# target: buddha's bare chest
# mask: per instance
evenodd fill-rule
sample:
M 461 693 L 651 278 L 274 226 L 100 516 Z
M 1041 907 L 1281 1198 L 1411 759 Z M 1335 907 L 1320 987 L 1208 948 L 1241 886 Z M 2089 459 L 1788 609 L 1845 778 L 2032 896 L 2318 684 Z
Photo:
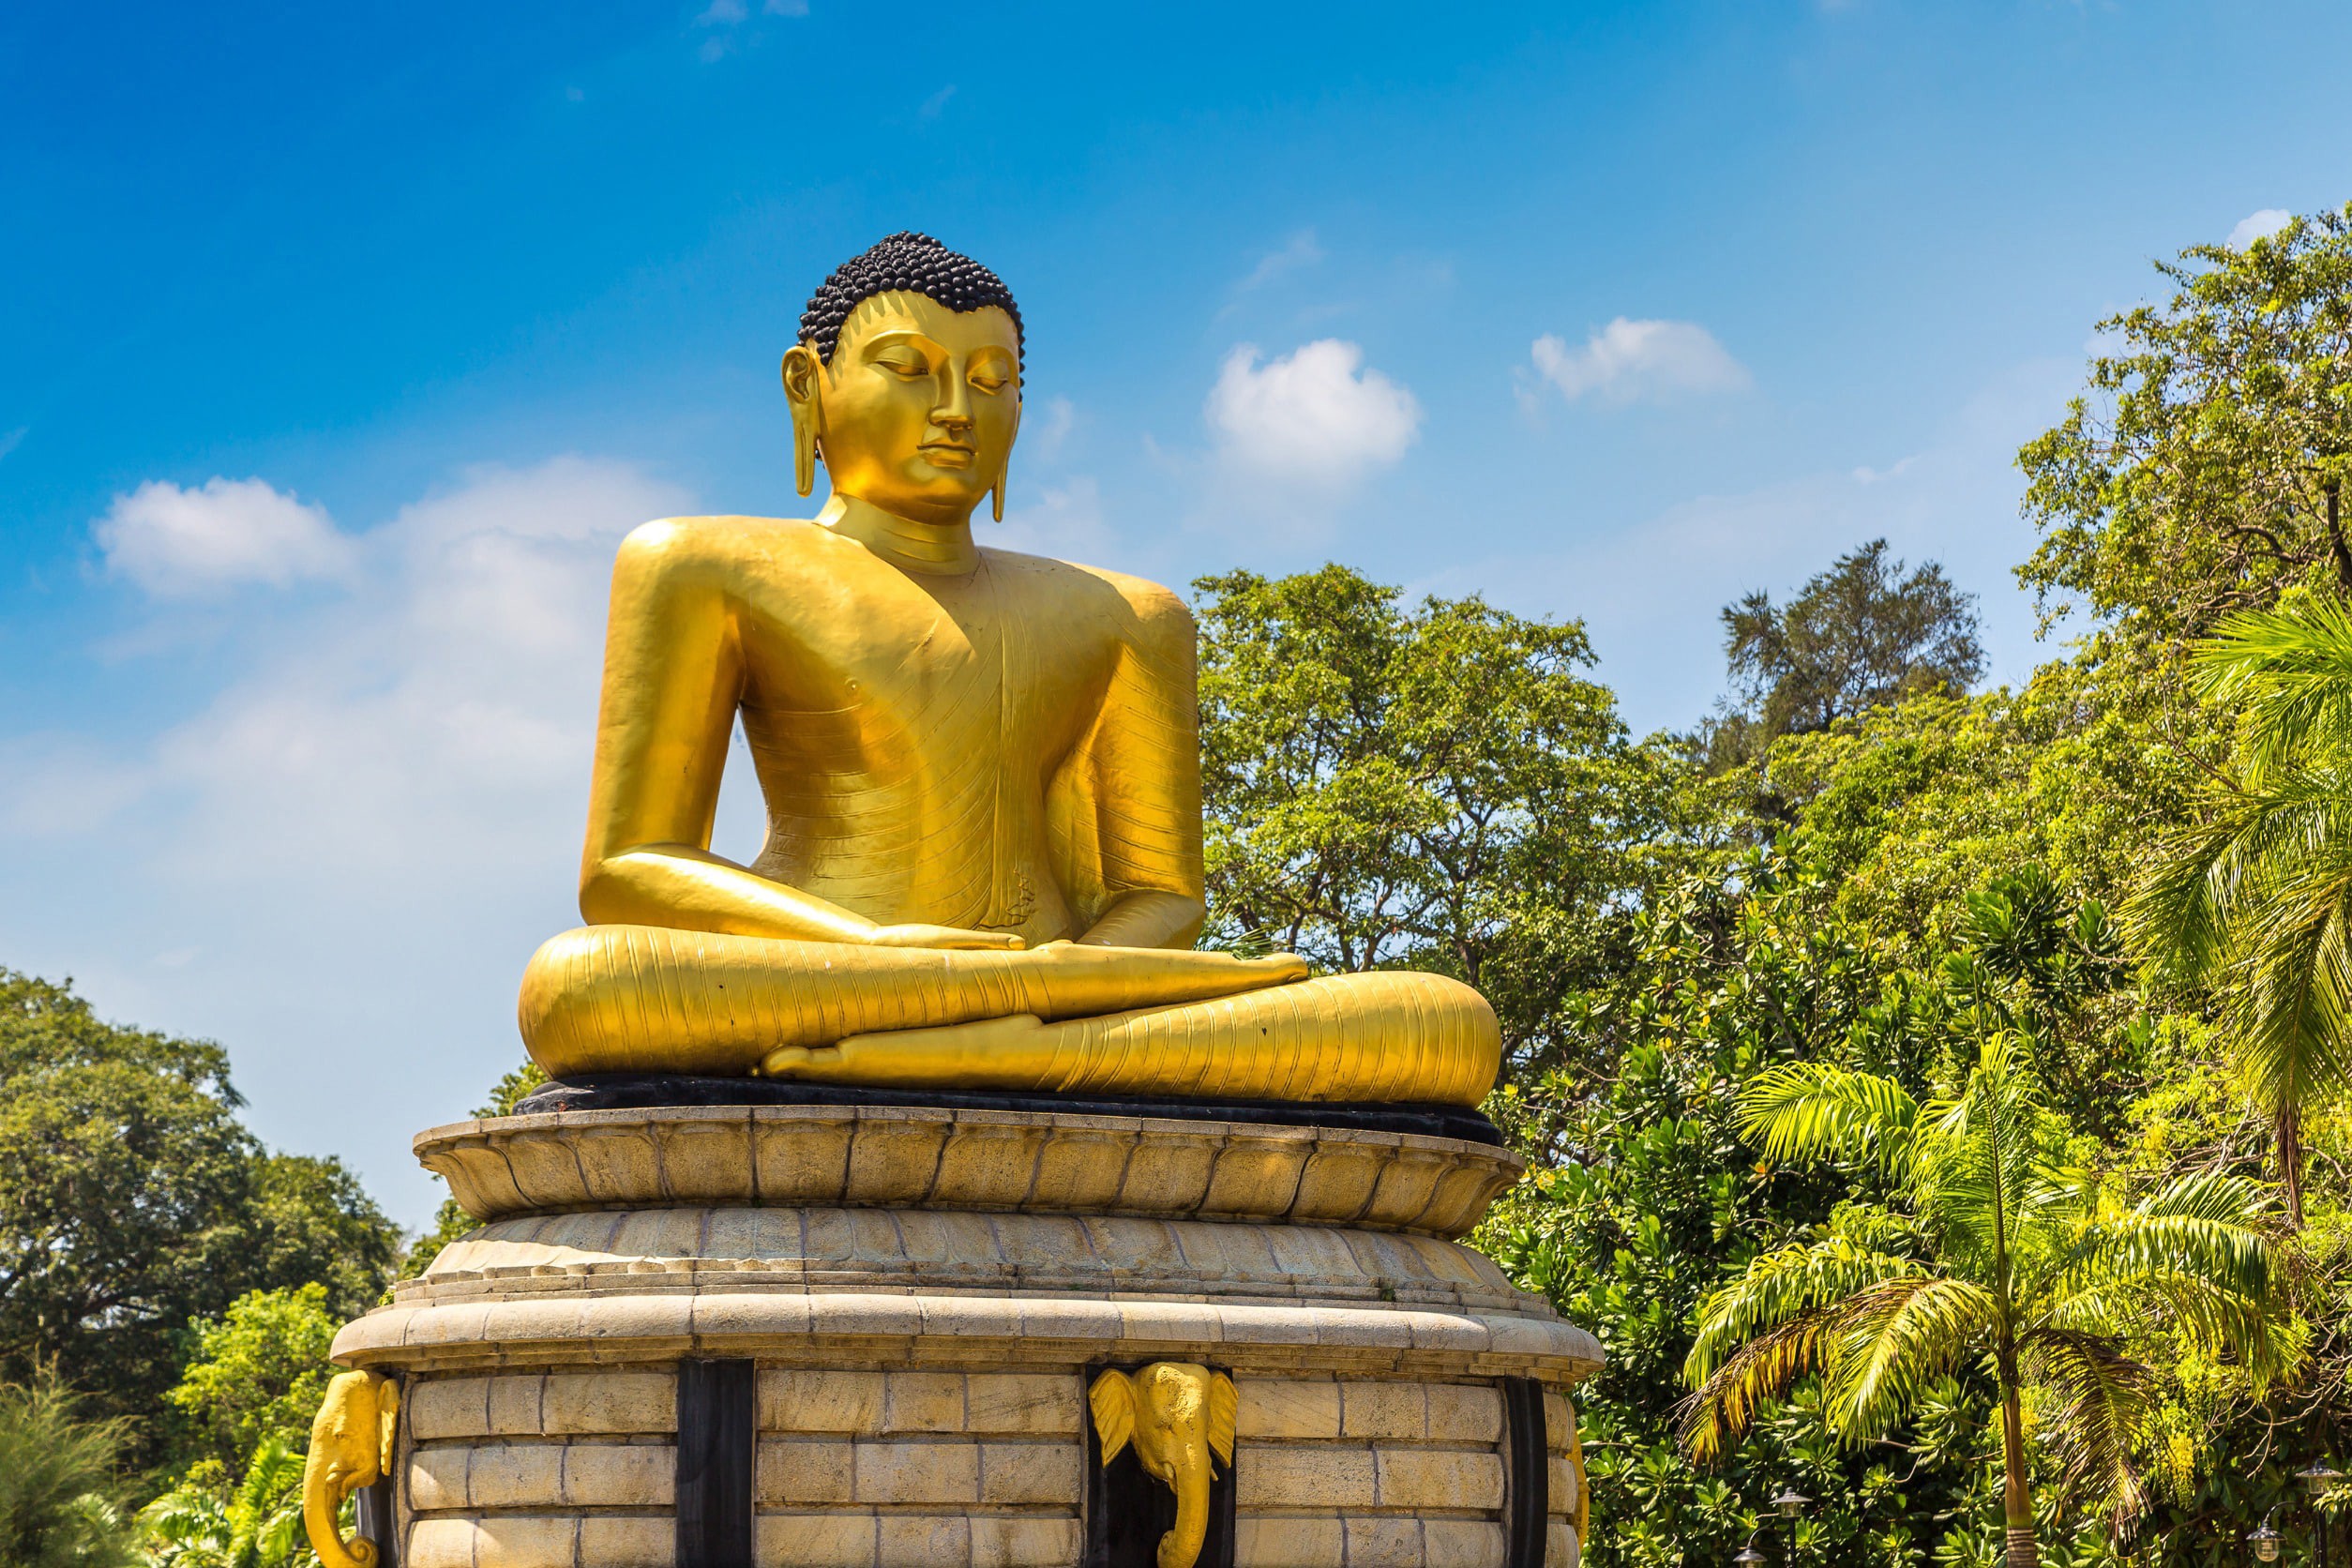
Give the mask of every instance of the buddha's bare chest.
M 1119 656 L 1117 644 L 989 584 L 972 584 L 953 593 L 894 596 L 881 604 L 829 606 L 822 618 L 747 619 L 741 630 L 746 676 L 741 715 L 764 778 L 780 783 L 779 772 L 802 776 L 805 788 L 828 776 L 851 787 L 970 772 L 976 764 L 1009 770 L 1040 780 L 1084 734 Z

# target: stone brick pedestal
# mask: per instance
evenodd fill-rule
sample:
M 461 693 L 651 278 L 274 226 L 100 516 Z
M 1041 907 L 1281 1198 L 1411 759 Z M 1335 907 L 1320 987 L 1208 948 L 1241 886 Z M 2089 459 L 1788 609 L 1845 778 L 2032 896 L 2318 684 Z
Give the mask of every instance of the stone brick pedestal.
M 1240 1398 L 1229 1516 L 1201 1568 L 1565 1568 L 1576 1560 L 1582 1500 L 1569 1386 L 1600 1365 L 1597 1344 L 1455 1241 L 1521 1168 L 1503 1150 L 1452 1138 L 1228 1123 L 997 1111 L 792 1106 L 576 1112 L 460 1123 L 420 1135 L 417 1152 L 483 1225 L 337 1339 L 337 1361 L 400 1378 L 404 1386 L 389 1555 L 403 1568 L 717 1568 L 734 1529 L 762 1568 L 1113 1568 L 1090 1511 L 1087 1382 L 1099 1368 L 1179 1360 L 1229 1372 Z M 713 1459 L 707 1415 L 682 1409 L 682 1362 L 732 1366 L 750 1410 L 738 1455 Z M 746 1466 L 749 1501 L 735 1520 L 700 1516 L 736 1507 L 704 1471 L 733 1461 Z M 684 1522 L 679 1476 L 698 1476 Z

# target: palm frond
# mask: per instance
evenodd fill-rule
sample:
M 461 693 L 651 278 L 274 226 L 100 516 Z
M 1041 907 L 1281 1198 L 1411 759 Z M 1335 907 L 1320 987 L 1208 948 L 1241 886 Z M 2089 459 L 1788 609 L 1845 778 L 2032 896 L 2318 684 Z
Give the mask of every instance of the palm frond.
M 2044 1391 L 2042 1428 L 2063 1465 L 2064 1482 L 2071 1488 L 2088 1488 L 2105 1500 L 2109 1515 L 2118 1526 L 2136 1516 L 2146 1505 L 2146 1491 L 2133 1460 L 2133 1450 L 2149 1409 L 2151 1376 L 2147 1367 L 2120 1352 L 2102 1336 L 2041 1326 L 2019 1335 L 2021 1369 L 2026 1379 Z
M 1826 1368 L 1832 1428 L 1849 1440 L 1874 1440 L 1895 1422 L 1922 1390 L 1941 1379 L 1973 1349 L 1997 1319 L 1999 1304 L 1991 1291 L 1966 1280 L 1917 1274 L 1880 1282 L 1847 1302 L 1842 1323 L 1829 1348 Z
M 1931 1108 L 1930 1135 L 1921 1140 L 1916 1186 L 1922 1207 L 1941 1234 L 1946 1250 L 1988 1279 L 1996 1256 L 2016 1248 L 2006 1237 L 2051 1194 L 2065 1192 L 2045 1154 L 2040 1087 L 2015 1037 L 2006 1032 L 1988 1036 L 1981 1045 L 1978 1063 L 1958 1097 Z
M 2267 1298 L 2271 1285 L 2270 1208 L 2268 1193 L 2259 1183 L 2225 1173 L 2200 1173 L 2179 1179 L 2142 1200 L 2119 1217 L 2094 1227 L 2095 1257 L 2103 1266 L 2132 1272 L 2187 1273 L 2210 1287 L 2252 1298 Z
M 2352 731 L 2352 608 L 2333 598 L 2313 597 L 2265 611 L 2244 612 L 2223 621 L 2212 638 L 2192 653 L 2191 666 L 2208 698 L 2239 712 L 2244 748 L 2254 765 L 2264 772 L 2293 765 L 2296 761 Z
M 1782 1064 L 1759 1074 L 1742 1089 L 1739 1102 L 1742 1135 L 1760 1142 L 1768 1157 L 1780 1160 L 1830 1156 L 1872 1161 L 1893 1172 L 1906 1167 L 1920 1108 L 1912 1096 L 1891 1079 L 1815 1062 Z
M 1762 1405 L 1783 1397 L 1797 1380 L 1818 1367 L 1824 1346 L 1842 1321 L 1841 1303 L 1812 1308 L 1762 1333 L 1739 1347 L 1679 1408 L 1676 1424 L 1678 1440 L 1696 1462 L 1710 1465 L 1719 1460 L 1726 1442 L 1744 1432 Z
M 1915 1274 L 1920 1267 L 1913 1260 L 1862 1247 L 1842 1237 L 1782 1247 L 1752 1259 L 1742 1274 L 1711 1293 L 1700 1306 L 1699 1324 L 1685 1364 L 1685 1377 L 1694 1387 L 1704 1383 L 1737 1346 L 1812 1312 L 1837 1304 L 1886 1280 Z

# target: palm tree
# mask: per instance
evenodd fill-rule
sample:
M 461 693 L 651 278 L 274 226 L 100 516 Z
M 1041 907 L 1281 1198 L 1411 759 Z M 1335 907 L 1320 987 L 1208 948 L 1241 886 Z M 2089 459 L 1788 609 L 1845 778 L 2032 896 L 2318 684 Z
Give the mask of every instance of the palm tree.
M 2151 1373 L 2124 1349 L 2133 1335 L 2172 1331 L 2194 1346 L 2244 1362 L 2260 1380 L 2276 1370 L 2265 1193 L 2255 1183 L 2224 1174 L 2193 1175 L 2133 1202 L 2111 1182 L 2064 1165 L 2068 1125 L 2049 1111 L 2010 1035 L 1994 1036 L 1956 1097 L 1922 1106 L 1892 1079 L 1818 1063 L 1782 1065 L 1755 1078 L 1740 1096 L 1743 1130 L 1774 1160 L 1833 1160 L 1875 1167 L 1896 1197 L 1892 1204 L 1845 1204 L 1824 1236 L 1765 1253 L 1705 1302 L 1685 1372 L 1697 1390 L 1682 1410 L 1681 1439 L 1696 1458 L 1712 1461 L 1758 1411 L 1806 1375 L 1819 1375 L 1831 1429 L 1848 1442 L 1877 1439 L 1942 1379 L 1972 1361 L 1987 1365 L 1999 1390 L 2009 1568 L 2037 1568 L 2021 1395 L 2033 1390 L 2040 1434 L 2064 1464 L 2067 1485 L 2095 1485 L 2108 1495 L 2118 1528 L 2145 1503 L 2132 1450 L 2149 1405 Z
M 301 1485 L 305 1459 L 280 1436 L 271 1436 L 257 1445 L 234 1490 L 189 1479 L 149 1504 L 140 1516 L 151 1541 L 151 1558 L 158 1568 L 287 1568 L 298 1560 L 310 1561 L 303 1522 Z
M 2168 839 L 2151 878 L 2124 909 L 2127 930 L 2162 971 L 2191 984 L 2219 985 L 2239 1072 L 2272 1123 L 2276 1158 L 2291 1224 L 2303 1223 L 2301 1112 L 2315 1096 L 2343 1088 L 2352 1065 L 2346 1029 L 2352 1026 L 2352 608 L 2334 600 L 2303 599 L 2272 611 L 2232 616 L 2192 656 L 2192 672 L 2208 699 L 2239 712 L 2235 755 L 2206 797 L 2204 821 Z
M 80 1420 L 72 1395 L 46 1381 L 28 1386 L 0 1385 L 0 1560 L 15 1568 L 126 1568 L 136 1560 L 129 1531 L 115 1508 L 117 1457 L 126 1435 L 121 1422 Z

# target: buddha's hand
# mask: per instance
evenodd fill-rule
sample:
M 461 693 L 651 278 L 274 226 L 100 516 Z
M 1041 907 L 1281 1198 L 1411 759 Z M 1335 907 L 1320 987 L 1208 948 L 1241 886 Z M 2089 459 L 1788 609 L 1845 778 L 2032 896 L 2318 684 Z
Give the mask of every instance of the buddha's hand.
M 1032 999 L 1044 1017 L 1062 1018 L 1209 1000 L 1306 979 L 1310 967 L 1296 955 L 1279 954 L 1255 959 L 1187 949 L 1141 948 L 1054 942 L 1021 956 L 1018 969 L 1035 977 L 1040 987 Z
M 867 944 L 884 947 L 955 950 L 1020 951 L 1025 947 L 1024 940 L 1016 933 L 988 931 L 923 924 L 901 924 L 877 927 L 864 938 Z

